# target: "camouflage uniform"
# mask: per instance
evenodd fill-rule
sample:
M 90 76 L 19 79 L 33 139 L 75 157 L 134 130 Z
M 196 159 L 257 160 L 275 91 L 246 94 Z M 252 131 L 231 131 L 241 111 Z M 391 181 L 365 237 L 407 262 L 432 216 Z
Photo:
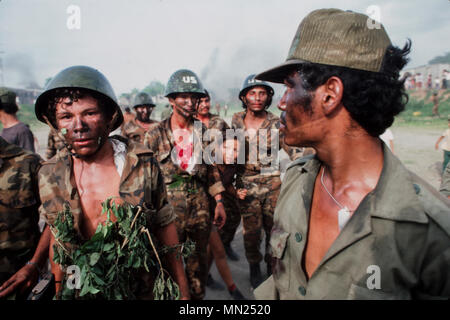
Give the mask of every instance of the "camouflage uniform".
M 121 178 L 119 190 L 120 198 L 125 202 L 135 206 L 143 206 L 148 219 L 149 229 L 153 234 L 156 228 L 168 225 L 175 219 L 173 209 L 168 203 L 164 182 L 157 163 L 154 158 L 151 151 L 141 144 L 116 137 L 111 137 L 127 143 L 127 151 L 125 163 Z M 81 200 L 71 174 L 73 163 L 72 158 L 64 148 L 54 157 L 48 161 L 44 162 L 39 174 L 39 184 L 40 196 L 42 204 L 39 208 L 41 214 L 45 217 L 48 224 L 53 225 L 59 212 L 63 210 L 65 202 L 69 205 L 74 218 L 74 229 L 83 240 L 80 230 L 80 223 L 83 215 L 82 211 Z M 152 289 L 149 282 L 140 281 L 136 290 L 136 296 L 140 299 L 151 298 Z M 140 276 L 152 278 L 147 274 L 141 274 Z
M 189 283 L 192 299 L 203 299 L 205 292 L 205 286 L 208 272 L 207 249 L 211 227 L 211 220 L 209 210 L 208 192 L 212 197 L 224 191 L 217 168 L 204 163 L 196 164 L 191 174 L 184 170 L 174 163 L 171 154 L 174 144 L 174 140 L 169 118 L 151 127 L 145 137 L 144 144 L 153 150 L 161 168 L 167 188 L 169 202 L 173 205 L 177 216 L 176 221 L 180 242 L 190 239 L 196 243 L 195 252 L 185 262 L 186 273 Z M 194 139 L 201 139 L 206 127 L 202 124 L 200 133 L 194 126 Z M 203 142 L 202 149 L 206 147 L 207 143 Z
M 131 140 L 133 140 L 137 142 L 143 143 L 146 130 L 139 125 L 134 119 L 133 121 L 129 121 L 123 124 L 122 135 L 123 136 Z M 150 124 L 157 123 L 158 123 L 158 121 L 152 120 L 150 120 Z
M 261 262 L 262 256 L 259 249 L 262 238 L 262 228 L 264 228 L 266 235 L 266 243 L 265 262 L 270 263 L 270 234 L 273 224 L 273 215 L 280 190 L 281 182 L 279 168 L 270 168 L 262 163 L 269 163 L 273 156 L 270 154 L 271 146 L 271 130 L 279 130 L 280 119 L 272 113 L 267 111 L 267 116 L 261 126 L 257 131 L 256 142 L 250 141 L 249 137 L 246 133 L 245 140 L 245 165 L 242 169 L 238 171 L 237 177 L 239 182 L 244 188 L 248 190 L 245 200 L 240 200 L 242 218 L 244 230 L 244 245 L 247 259 L 250 264 L 257 264 Z M 256 164 L 251 164 L 249 160 L 251 146 L 257 146 L 259 142 L 259 134 L 260 130 L 268 130 L 267 137 L 267 150 L 268 154 L 264 155 L 265 159 L 258 157 Z M 279 139 L 279 144 L 286 152 L 292 160 L 296 159 L 302 155 L 302 149 L 290 147 L 284 144 L 284 136 L 280 132 Z M 233 114 L 232 123 L 233 129 L 241 129 L 246 130 L 244 122 L 246 111 Z
M 49 159 L 53 157 L 57 152 L 63 148 L 64 148 L 64 144 L 60 138 L 54 133 L 50 130 L 48 137 L 48 141 L 46 153 L 46 159 Z
M 40 166 L 41 158 L 37 155 L 23 149 L 17 146 L 10 144 L 0 137 L 0 284 L 7 280 L 25 264 L 33 255 L 38 242 L 40 235 L 38 224 L 39 218 L 38 208 L 39 204 L 39 200 L 37 184 L 37 172 Z

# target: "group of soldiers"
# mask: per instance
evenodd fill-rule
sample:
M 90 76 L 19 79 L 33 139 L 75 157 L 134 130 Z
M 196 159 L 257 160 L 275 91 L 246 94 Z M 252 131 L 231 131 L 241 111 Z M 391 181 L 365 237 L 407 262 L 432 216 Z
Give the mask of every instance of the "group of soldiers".
M 250 163 L 247 151 L 245 164 L 237 165 L 238 153 L 250 150 L 249 145 L 259 143 L 258 130 L 269 130 L 269 139 L 265 142 L 271 151 L 270 129 L 279 131 L 279 118 L 267 110 L 271 103 L 274 90 L 269 84 L 254 79 L 254 75 L 247 76 L 239 95 L 245 111 L 233 115 L 232 128 L 245 130 L 255 129 L 256 135 L 246 134 L 242 147 L 237 135 L 227 140 L 226 131 L 230 126 L 218 116 L 210 113 L 210 95 L 194 72 L 183 69 L 176 72 L 170 77 L 166 89 L 166 95 L 173 110 L 167 118 L 160 122 L 150 119 L 155 104 L 146 92 L 137 93 L 133 108 L 137 115 L 123 116 L 110 83 L 99 71 L 86 66 L 74 66 L 63 70 L 53 78 L 36 102 L 36 117 L 51 127 L 45 162 L 38 155 L 28 154 L 34 161 L 34 170 L 22 175 L 20 182 L 27 185 L 28 196 L 33 198 L 34 211 L 23 209 L 30 219 L 21 221 L 16 213 L 12 220 L 8 211 L 7 238 L 15 238 L 17 224 L 35 230 L 21 235 L 32 237 L 26 241 L 27 255 L 18 255 L 13 246 L 4 248 L 12 251 L 7 264 L 2 264 L 2 283 L 12 277 L 2 288 L 9 293 L 12 288 L 23 287 L 32 282 L 29 278 L 37 270 L 44 269 L 49 254 L 58 292 L 64 279 L 63 271 L 52 262 L 52 245 L 54 238 L 48 230 L 54 223 L 65 204 L 69 203 L 74 219 L 74 228 L 82 239 L 89 239 L 102 219 L 97 216 L 101 201 L 115 195 L 133 205 L 145 204 L 158 212 L 152 224 L 152 230 L 176 229 L 176 237 L 172 231 L 170 241 L 195 241 L 195 252 L 184 261 L 185 273 L 179 271 L 181 262 L 172 257 L 173 276 L 178 280 L 183 298 L 203 299 L 212 257 L 220 257 L 220 248 L 233 260 L 240 259 L 231 246 L 237 227 L 243 220 L 245 253 L 249 263 L 251 284 L 255 289 L 264 279 L 259 265 L 263 259 L 260 249 L 264 229 L 266 238 L 264 261 L 267 265 L 267 276 L 271 274 L 269 243 L 274 211 L 281 184 L 280 173 L 277 169 L 261 174 L 263 167 L 278 160 Z M 206 150 L 210 142 L 202 138 L 206 131 L 211 129 L 220 132 L 220 139 L 212 140 L 216 148 L 223 148 L 223 162 L 195 162 L 194 143 L 200 141 L 202 150 Z M 109 186 L 114 177 L 108 170 L 108 180 L 101 179 L 101 170 L 93 165 L 91 173 L 85 163 L 103 163 L 97 157 L 98 153 L 107 153 L 109 157 L 104 163 L 117 168 L 116 191 Z M 302 149 L 289 147 L 283 143 L 283 137 L 275 136 L 292 159 L 302 155 Z M 234 282 L 224 278 L 231 296 L 236 299 L 244 299 Z M 38 206 L 46 224 L 39 246 L 37 228 Z M 90 112 L 102 117 L 101 121 L 89 123 Z M 122 135 L 109 137 L 109 133 L 120 127 Z M 161 231 L 155 231 L 161 242 L 168 241 Z M 82 105 L 78 115 L 72 111 L 76 103 Z M 19 188 L 16 202 L 24 196 Z M 269 152 L 265 158 L 279 157 Z M 89 143 L 93 140 L 97 141 L 92 148 Z M 144 192 L 149 185 L 151 194 Z M 25 177 L 34 183 L 25 183 Z M 3 141 L 5 147 L 14 148 Z M 82 167 L 78 173 L 77 162 Z M 194 127 L 194 120 L 201 124 Z M 98 110 L 91 110 L 94 104 Z M 105 187 L 103 181 L 109 181 Z M 218 233 L 218 237 L 209 236 Z
M 1 154 L 1 280 L 0 295 L 23 294 L 49 259 L 57 293 L 67 279 L 63 269 L 53 261 L 55 240 L 54 225 L 59 214 L 68 206 L 74 218 L 73 231 L 85 242 L 106 219 L 101 213 L 101 202 L 112 197 L 116 203 L 127 203 L 142 209 L 148 220 L 148 226 L 160 245 L 171 246 L 191 239 L 195 244 L 192 254 L 183 261 L 178 252 L 167 252 L 163 257 L 170 274 L 178 285 L 182 299 L 203 299 L 209 271 L 208 244 L 216 250 L 222 245 L 229 257 L 237 257 L 231 246 L 237 226 L 243 222 L 245 253 L 256 298 L 271 299 L 400 299 L 449 297 L 450 208 L 447 200 L 420 178 L 408 171 L 378 138 L 404 106 L 404 87 L 399 75 L 409 51 L 408 43 L 402 50 L 392 45 L 384 28 L 368 29 L 366 15 L 334 9 L 323 9 L 311 12 L 300 24 L 285 63 L 260 74 L 247 76 L 239 95 L 244 110 L 233 115 L 231 128 L 245 135 L 227 135 L 228 123 L 209 112 L 210 96 L 195 72 L 184 69 L 176 71 L 168 80 L 165 94 L 172 109 L 170 116 L 159 122 L 149 119 L 154 103 L 148 95 L 138 93 L 134 107 L 136 115 L 125 122 L 111 85 L 99 71 L 85 66 L 68 67 L 53 77 L 34 105 L 37 118 L 48 125 L 60 144 L 54 156 L 44 162 L 37 156 L 0 140 Z M 269 111 L 274 91 L 267 81 L 285 83 L 286 90 L 278 106 L 283 112 L 280 119 Z M 293 161 L 281 182 L 279 168 L 275 164 L 281 146 Z M 153 298 L 146 285 L 151 283 L 152 271 L 141 273 L 142 281 L 135 296 L 140 299 Z M 232 281 L 226 283 L 233 298 L 243 298 Z M 303 147 L 314 148 L 315 156 L 305 164 Z M 47 223 L 40 236 L 37 227 L 39 212 Z M 253 159 L 252 149 L 255 145 L 267 151 Z M 260 250 L 264 230 L 266 238 L 264 259 Z M 267 277 L 262 276 L 260 264 L 265 259 Z M 122 136 L 109 136 L 122 125 Z M 222 244 L 210 240 L 218 233 Z M 220 134 L 205 139 L 212 129 Z M 243 152 L 245 162 L 236 161 Z

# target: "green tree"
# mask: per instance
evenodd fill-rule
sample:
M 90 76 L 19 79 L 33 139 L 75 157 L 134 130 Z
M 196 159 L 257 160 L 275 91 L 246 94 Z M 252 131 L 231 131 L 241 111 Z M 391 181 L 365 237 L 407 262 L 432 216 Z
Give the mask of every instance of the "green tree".
M 154 80 L 152 81 L 151 81 L 149 85 L 145 87 L 142 91 L 143 91 L 149 94 L 154 97 L 158 95 L 160 95 L 164 94 L 165 89 L 165 85 L 159 81 Z

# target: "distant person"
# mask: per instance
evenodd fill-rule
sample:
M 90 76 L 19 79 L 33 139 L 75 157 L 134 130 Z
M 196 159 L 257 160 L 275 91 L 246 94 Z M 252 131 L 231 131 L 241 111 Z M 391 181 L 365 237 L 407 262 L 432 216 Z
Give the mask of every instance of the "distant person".
M 152 124 L 158 123 L 159 122 L 150 118 L 155 105 L 150 95 L 145 92 L 141 92 L 136 95 L 133 107 L 134 111 L 136 112 L 136 116 L 129 121 L 124 123 L 123 128 L 121 132 L 123 136 L 134 141 L 142 143 L 144 139 L 145 133 L 151 128 Z
M 3 125 L 3 129 L 0 135 L 8 142 L 30 151 L 35 152 L 34 141 L 34 137 L 28 126 L 18 120 L 16 115 L 18 108 L 16 101 L 16 94 L 12 91 L 3 87 L 0 90 L 0 121 Z
M 418 89 L 421 90 L 422 88 L 423 81 L 423 77 L 421 73 L 417 73 L 416 77 L 416 81 Z
M 441 81 L 439 77 L 436 77 L 435 82 L 435 90 L 439 90 L 440 88 Z
M 387 129 L 386 129 L 384 133 L 379 136 L 379 137 L 389 148 L 392 152 L 394 154 L 395 154 L 394 149 L 394 141 L 393 143 L 394 137 L 392 132 L 389 128 Z
M 221 107 L 219 103 L 218 102 L 215 106 L 217 112 L 217 116 L 218 114 L 220 117 L 220 113 Z
M 437 92 L 434 92 L 431 99 L 433 104 L 432 112 L 432 116 L 436 116 L 440 117 L 439 111 L 438 110 L 439 104 L 439 100 Z
M 440 189 L 440 192 L 445 196 L 450 199 L 450 161 L 445 168 L 442 178 Z
M 443 145 L 442 143 L 441 147 L 444 153 L 443 168 L 442 170 L 444 171 L 450 159 L 450 115 L 448 115 L 448 127 L 438 139 L 435 145 L 435 149 L 438 150 L 440 142 L 444 139 Z
M 226 117 L 227 116 L 228 106 L 226 103 L 224 106 L 224 117 Z
M 427 89 L 430 90 L 432 89 L 432 76 L 430 73 L 427 78 Z
M 442 81 L 441 79 L 442 83 L 441 88 L 445 90 L 447 87 L 446 72 L 448 72 L 444 69 L 442 73 Z

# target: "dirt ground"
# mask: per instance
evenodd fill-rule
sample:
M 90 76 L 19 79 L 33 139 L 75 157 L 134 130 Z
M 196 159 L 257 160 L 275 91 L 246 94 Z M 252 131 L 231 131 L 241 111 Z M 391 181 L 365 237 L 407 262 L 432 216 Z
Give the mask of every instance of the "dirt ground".
M 440 174 L 442 166 L 443 155 L 442 150 L 435 151 L 434 146 L 436 141 L 445 128 L 439 129 L 416 127 L 392 127 L 391 129 L 394 135 L 394 152 L 402 161 L 406 167 L 420 176 L 437 189 L 440 184 Z M 242 225 L 240 225 L 238 229 L 232 245 L 235 250 L 240 256 L 240 260 L 236 262 L 228 260 L 228 262 L 234 281 L 246 298 L 250 299 L 254 299 L 249 280 L 249 269 L 246 260 L 243 246 Z M 206 294 L 205 300 L 230 300 L 231 298 L 227 290 L 212 290 L 208 288 Z M 48 129 L 42 128 L 34 132 L 38 139 L 40 148 L 39 146 L 38 152 L 44 157 L 47 143 Z M 222 283 L 217 269 L 214 264 L 211 269 L 212 277 Z M 263 275 L 267 272 L 264 264 L 261 264 Z M 286 159 L 286 154 L 283 152 L 281 159 Z M 225 119 L 229 122 L 232 119 Z

